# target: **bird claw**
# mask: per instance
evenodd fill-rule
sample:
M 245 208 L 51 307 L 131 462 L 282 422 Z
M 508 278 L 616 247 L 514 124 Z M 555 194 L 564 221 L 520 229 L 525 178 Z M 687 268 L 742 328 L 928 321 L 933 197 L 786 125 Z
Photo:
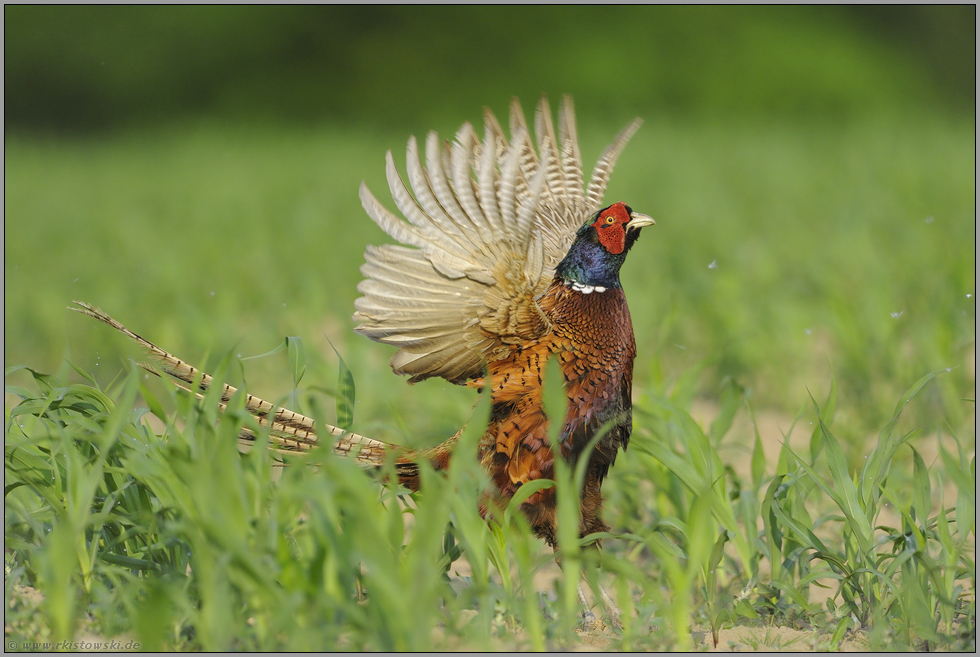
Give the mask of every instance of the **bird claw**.
M 587 609 L 583 613 L 582 617 L 583 629 L 586 632 L 591 633 L 600 632 L 605 629 L 605 625 L 591 610 Z
M 580 603 L 584 606 L 583 619 L 583 629 L 588 632 L 596 632 L 605 630 L 607 626 L 603 621 L 592 612 L 580 584 L 578 591 L 578 596 Z M 621 621 L 621 613 L 616 605 L 601 586 L 598 587 L 609 622 L 615 629 L 622 629 L 623 625 Z

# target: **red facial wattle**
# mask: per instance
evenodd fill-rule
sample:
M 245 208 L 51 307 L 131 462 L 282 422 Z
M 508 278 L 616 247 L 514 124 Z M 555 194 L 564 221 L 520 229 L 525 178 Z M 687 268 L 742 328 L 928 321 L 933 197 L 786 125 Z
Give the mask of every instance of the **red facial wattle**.
M 619 255 L 625 250 L 626 236 L 626 225 L 630 220 L 630 213 L 625 204 L 620 202 L 612 205 L 601 213 L 593 224 L 598 235 L 599 242 L 609 253 Z

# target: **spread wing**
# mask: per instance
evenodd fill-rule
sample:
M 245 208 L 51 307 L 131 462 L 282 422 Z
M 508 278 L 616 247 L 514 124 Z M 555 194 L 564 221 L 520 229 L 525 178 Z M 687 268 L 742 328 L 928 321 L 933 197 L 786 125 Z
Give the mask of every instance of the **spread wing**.
M 483 142 L 468 122 L 461 127 L 451 145 L 432 131 L 426 139 L 424 167 L 415 137 L 408 141 L 406 168 L 410 187 L 404 183 L 388 151 L 386 173 L 393 200 L 407 222 L 387 210 L 362 183 L 360 198 L 368 215 L 400 245 L 368 246 L 361 271 L 365 278 L 357 288 L 364 295 L 355 302 L 356 331 L 372 339 L 400 348 L 390 361 L 394 373 L 411 375 L 411 383 L 436 376 L 458 383 L 481 376 L 484 364 L 506 356 L 514 345 L 539 338 L 550 331 L 550 322 L 535 301 L 551 283 L 555 269 L 587 217 L 600 209 L 606 185 L 618 156 L 641 123 L 635 119 L 601 155 L 585 188 L 572 102 L 566 95 L 560 112 L 557 137 L 547 100 L 542 96 L 535 118 L 536 150 L 519 103 L 515 98 L 510 107 L 510 142 L 493 114 L 486 109 Z

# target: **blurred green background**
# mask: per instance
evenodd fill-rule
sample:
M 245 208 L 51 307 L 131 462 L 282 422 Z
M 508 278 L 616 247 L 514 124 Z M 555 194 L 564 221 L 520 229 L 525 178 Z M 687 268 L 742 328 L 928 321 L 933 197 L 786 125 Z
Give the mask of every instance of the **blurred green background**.
M 482 104 L 499 105 L 511 95 L 532 99 L 542 92 L 575 94 L 582 112 L 620 117 L 665 112 L 684 117 L 783 116 L 840 118 L 921 106 L 970 110 L 974 104 L 974 7 L 536 7 L 31 7 L 5 7 L 5 119 L 8 129 L 26 127 L 67 131 L 144 125 L 150 121 L 174 122 L 201 115 L 321 125 L 326 122 L 403 129 L 475 116 Z
M 65 357 L 110 379 L 134 351 L 120 336 L 64 309 L 76 297 L 104 308 L 137 332 L 192 362 L 205 363 L 230 349 L 247 356 L 269 351 L 286 335 L 302 336 L 312 359 L 310 381 L 329 382 L 337 365 L 324 337 L 336 343 L 359 383 L 355 430 L 394 430 L 405 440 L 429 442 L 454 430 L 467 415 L 472 394 L 439 381 L 408 387 L 386 370 L 391 349 L 352 334 L 351 316 L 364 245 L 388 239 L 362 212 L 356 193 L 362 179 L 385 201 L 383 152 L 392 148 L 400 167 L 406 138 L 434 129 L 447 138 L 466 120 L 479 124 L 483 105 L 504 118 L 511 95 L 521 97 L 529 114 L 543 91 L 556 107 L 562 93 L 574 95 L 587 166 L 634 115 L 646 121 L 619 163 L 606 199 L 624 201 L 656 218 L 623 271 L 638 341 L 637 385 L 714 399 L 729 376 L 752 389 L 758 406 L 791 414 L 838 377 L 841 408 L 856 441 L 888 417 L 901 392 L 926 372 L 948 368 L 920 415 L 932 426 L 972 421 L 975 380 L 975 6 L 937 7 L 376 7 L 5 7 L 5 237 L 4 256 L 5 364 L 56 370 Z M 289 392 L 291 376 L 282 357 L 248 362 L 250 391 L 271 397 Z

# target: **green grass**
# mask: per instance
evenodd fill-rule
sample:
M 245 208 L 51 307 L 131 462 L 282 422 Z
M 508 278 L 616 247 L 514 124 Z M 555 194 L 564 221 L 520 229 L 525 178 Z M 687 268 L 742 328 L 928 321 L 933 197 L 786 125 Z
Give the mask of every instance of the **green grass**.
M 697 391 L 713 398 L 726 375 L 751 388 L 759 405 L 792 413 L 807 399 L 805 387 L 837 377 L 854 432 L 844 438 L 859 441 L 888 417 L 884 410 L 922 373 L 953 367 L 931 415 L 964 418 L 963 405 L 946 401 L 969 395 L 974 380 L 975 281 L 973 127 L 924 116 L 913 125 L 897 119 L 849 124 L 685 124 L 650 117 L 621 160 L 606 198 L 624 200 L 658 219 L 624 269 L 640 356 L 636 380 L 663 389 L 682 371 L 705 366 Z M 446 417 L 443 433 L 460 424 L 472 399 L 465 392 L 434 381 L 412 389 L 398 384 L 383 367 L 391 351 L 353 335 L 351 317 L 364 245 L 387 239 L 360 209 L 355 190 L 362 179 L 384 198 L 383 152 L 391 147 L 399 160 L 407 136 L 200 125 L 193 129 L 134 133 L 103 141 L 50 142 L 8 139 L 5 158 L 5 362 L 54 371 L 65 354 L 87 370 L 116 365 L 126 348 L 106 332 L 63 310 L 73 297 L 97 304 L 172 351 L 190 357 L 233 348 L 244 356 L 266 353 L 286 335 L 302 336 L 313 349 L 329 352 L 324 335 L 340 348 L 363 382 L 361 420 L 401 415 L 410 433 L 433 431 L 415 421 L 417 405 L 434 399 L 429 417 Z M 593 160 L 619 125 L 605 125 L 585 115 L 580 120 L 586 160 Z M 281 383 L 267 366 L 252 375 L 273 395 Z
M 576 536 L 560 534 L 563 576 L 552 593 L 534 587 L 534 572 L 551 561 L 514 505 L 489 525 L 477 513 L 477 499 L 488 481 L 472 457 L 489 405 L 480 403 L 447 477 L 424 471 L 422 493 L 410 496 L 325 450 L 288 460 L 278 481 L 272 453 L 260 447 L 239 455 L 235 441 L 243 422 L 262 432 L 244 412 L 242 394 L 220 415 L 214 393 L 200 403 L 166 385 L 161 396 L 135 368 L 108 391 L 33 372 L 34 389 L 9 389 L 25 399 L 9 413 L 5 441 L 7 596 L 24 583 L 43 591 L 43 631 L 30 624 L 33 610 L 20 602 L 7 617 L 13 641 L 72 639 L 82 617 L 90 634 L 134 636 L 144 649 L 263 650 L 426 650 L 451 648 L 554 649 L 576 645 L 580 614 L 573 585 L 581 575 L 610 582 L 625 619 L 623 630 L 603 636 L 607 649 L 690 649 L 692 622 L 707 625 L 715 637 L 727 626 L 807 626 L 817 639 L 811 647 L 837 649 L 845 634 L 864 629 L 871 649 L 975 648 L 975 458 L 968 458 L 959 439 L 929 468 L 908 442 L 915 432 L 895 433 L 901 412 L 937 375 L 924 376 L 903 397 L 860 471 L 850 470 L 832 429 L 836 393 L 799 416 L 818 420 L 809 447 L 801 453 L 784 444 L 774 468 L 767 466 L 761 440 L 755 440 L 750 478 L 741 477 L 723 463 L 718 450 L 730 435 L 724 413 L 707 435 L 673 400 L 641 390 L 633 443 L 608 484 L 609 519 L 614 528 L 601 553 L 580 549 Z M 575 528 L 575 474 L 560 467 L 556 474 L 563 527 Z M 814 585 L 834 589 L 823 606 L 810 600 Z M 955 500 L 934 502 L 932 488 L 954 491 Z M 736 391 L 734 408 L 752 411 L 743 391 Z M 888 502 L 901 514 L 883 514 Z M 460 576 L 460 555 L 469 564 Z
M 169 351 L 248 384 L 248 391 L 336 422 L 328 403 L 339 369 L 332 342 L 356 379 L 352 430 L 405 444 L 429 446 L 449 436 L 475 412 L 472 392 L 435 380 L 407 387 L 386 368 L 391 349 L 354 336 L 350 319 L 364 246 L 384 239 L 360 208 L 355 191 L 362 177 L 384 199 L 383 152 L 391 147 L 399 160 L 407 135 L 201 124 L 67 141 L 8 136 L 5 146 L 5 483 L 7 621 L 19 638 L 71 637 L 81 625 L 105 636 L 134 636 L 145 646 L 184 649 L 304 649 L 557 648 L 573 645 L 579 609 L 567 579 L 536 587 L 533 576 L 554 566 L 516 514 L 489 527 L 475 512 L 484 477 L 466 460 L 412 499 L 324 452 L 317 468 L 296 464 L 274 479 L 265 449 L 239 456 L 234 447 L 241 413 L 215 420 L 214 399 L 197 405 L 154 381 L 119 372 L 136 352 L 112 331 L 64 309 L 75 297 L 94 303 Z M 638 344 L 635 438 L 605 484 L 607 519 L 615 530 L 600 555 L 571 551 L 562 567 L 600 578 L 624 609 L 626 627 L 606 637 L 611 647 L 636 650 L 691 647 L 690 624 L 718 633 L 733 625 L 805 627 L 814 631 L 813 648 L 835 648 L 857 635 L 873 648 L 975 647 L 975 131 L 973 123 L 925 114 L 831 123 L 690 122 L 652 116 L 623 155 L 607 196 L 656 217 L 623 270 Z M 585 114 L 579 125 L 586 160 L 593 160 L 619 126 Z M 306 374 L 298 384 L 287 353 L 236 363 L 281 345 L 285 335 L 303 338 Z M 14 592 L 20 584 L 42 591 L 41 613 Z

